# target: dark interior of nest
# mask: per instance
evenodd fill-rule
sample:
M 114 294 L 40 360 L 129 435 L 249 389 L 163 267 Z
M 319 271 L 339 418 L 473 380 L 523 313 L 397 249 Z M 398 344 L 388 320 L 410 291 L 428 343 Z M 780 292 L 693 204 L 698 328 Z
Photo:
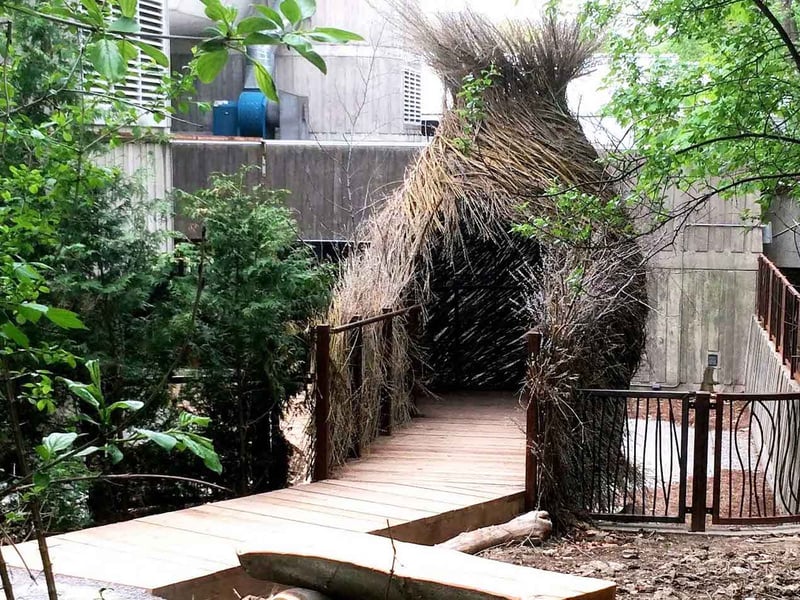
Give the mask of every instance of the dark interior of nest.
M 538 242 L 503 232 L 491 237 L 463 230 L 453 253 L 440 246 L 434 250 L 430 267 L 430 296 L 425 308 L 426 315 L 420 349 L 424 366 L 423 380 L 427 388 L 435 393 L 456 390 L 492 390 L 517 391 L 522 388 L 527 357 L 524 342 L 524 335 L 531 325 L 526 296 L 532 286 L 524 280 L 536 270 L 541 259 Z

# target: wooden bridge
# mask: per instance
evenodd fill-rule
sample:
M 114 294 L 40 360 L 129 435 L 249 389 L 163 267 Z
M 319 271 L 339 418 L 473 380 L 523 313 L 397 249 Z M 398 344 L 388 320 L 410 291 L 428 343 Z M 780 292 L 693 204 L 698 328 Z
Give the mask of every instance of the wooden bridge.
M 525 450 L 524 414 L 513 395 L 491 393 L 453 395 L 420 403 L 420 415 L 410 425 L 376 441 L 362 459 L 353 461 L 332 474 L 332 479 L 263 494 L 240 498 L 51 537 L 48 541 L 56 574 L 131 586 L 168 598 L 233 598 L 233 588 L 240 594 L 270 592 L 267 583 L 251 579 L 241 570 L 236 552 L 240 547 L 253 546 L 267 536 L 312 534 L 315 527 L 390 536 L 397 540 L 428 544 L 438 543 L 465 530 L 506 521 L 524 510 Z M 34 541 L 2 550 L 10 566 L 38 570 L 42 568 Z

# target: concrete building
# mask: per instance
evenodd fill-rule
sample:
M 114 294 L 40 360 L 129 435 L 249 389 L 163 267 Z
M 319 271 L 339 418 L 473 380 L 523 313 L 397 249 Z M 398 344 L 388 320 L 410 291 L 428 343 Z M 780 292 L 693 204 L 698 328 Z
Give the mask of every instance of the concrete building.
M 303 120 L 305 134 L 279 131 L 278 136 L 283 139 L 411 141 L 421 139 L 420 124 L 423 118 L 423 66 L 417 56 L 408 51 L 400 33 L 387 16 L 390 12 L 379 3 L 366 0 L 339 0 L 319 3 L 317 12 L 306 26 L 330 26 L 358 33 L 365 41 L 345 44 L 321 44 L 314 49 L 326 60 L 328 72 L 326 76 L 302 57 L 284 47 L 278 48 L 275 56 L 274 77 L 278 90 L 300 99 L 301 109 L 295 118 Z M 203 6 L 199 0 L 170 0 L 167 4 L 171 35 L 185 37 L 171 40 L 170 55 L 174 69 L 180 69 L 189 62 L 195 39 L 210 22 L 204 17 Z M 246 60 L 240 55 L 232 55 L 227 67 L 216 81 L 208 85 L 199 84 L 196 100 L 204 102 L 236 101 L 245 86 Z M 172 131 L 206 133 L 211 131 L 211 115 L 194 109 L 172 121 Z M 235 3 L 243 18 L 252 11 L 251 2 L 240 1 Z
M 418 125 L 428 111 L 435 113 L 443 105 L 439 93 L 425 94 L 423 82 L 431 80 L 417 58 L 405 48 L 400 33 L 369 0 L 330 0 L 319 3 L 319 11 L 313 22 L 359 32 L 367 41 L 354 44 L 323 46 L 319 49 L 328 64 L 328 76 L 320 73 L 302 59 L 281 48 L 276 55 L 275 78 L 279 89 L 304 99 L 302 115 L 308 131 L 305 141 L 211 138 L 211 114 L 192 111 L 172 121 L 170 142 L 118 149 L 115 159 L 131 173 L 141 166 L 156 165 L 144 179 L 148 196 L 165 197 L 173 187 L 191 191 L 202 186 L 211 172 L 233 172 L 243 165 L 256 165 L 251 181 L 292 190 L 289 200 L 306 239 L 345 240 L 351 237 L 356 226 L 402 179 L 403 172 L 425 142 Z M 797 235 L 799 211 L 791 204 L 776 208 L 765 231 L 742 216 L 748 211 L 757 215 L 759 208 L 752 197 L 731 201 L 713 199 L 687 217 L 683 228 L 668 233 L 674 242 L 655 253 L 650 263 L 650 294 L 651 310 L 646 357 L 634 382 L 637 386 L 676 389 L 698 389 L 710 360 L 718 364 L 714 375 L 720 390 L 744 390 L 747 340 L 755 301 L 757 255 L 764 250 L 782 267 L 800 267 Z M 199 0 L 140 0 L 145 13 L 162 12 L 161 27 L 172 35 L 168 49 L 175 70 L 188 62 L 194 39 L 207 24 Z M 569 92 L 573 106 L 582 116 L 589 137 L 601 145 L 620 133 L 613 124 L 594 118 L 608 94 L 601 90 L 602 71 L 578 81 Z M 244 85 L 244 59 L 234 56 L 223 74 L 211 85 L 198 87 L 198 101 L 236 100 Z M 192 236 L 191 225 L 177 216 L 175 226 Z M 684 195 L 676 191 L 669 200 L 676 207 L 687 201 Z M 246 11 L 250 1 L 238 0 L 239 7 Z

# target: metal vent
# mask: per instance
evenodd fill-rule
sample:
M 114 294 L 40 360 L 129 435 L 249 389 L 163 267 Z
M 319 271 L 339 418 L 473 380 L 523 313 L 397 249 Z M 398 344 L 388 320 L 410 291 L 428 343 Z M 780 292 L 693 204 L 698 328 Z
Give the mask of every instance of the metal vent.
M 403 119 L 405 124 L 418 127 L 421 121 L 421 74 L 417 71 L 409 70 L 405 70 L 403 76 L 403 89 L 404 93 L 403 100 Z
M 129 65 L 128 75 L 124 83 L 117 86 L 118 90 L 122 91 L 126 99 L 135 106 L 149 108 L 163 108 L 166 98 L 157 90 L 167 70 L 154 63 L 139 51 L 137 56 Z M 139 0 L 137 4 L 137 19 L 140 25 L 140 39 L 169 55 L 169 49 L 164 36 L 167 32 L 165 9 L 165 0 Z M 154 125 L 151 115 L 144 110 L 141 118 L 142 124 Z

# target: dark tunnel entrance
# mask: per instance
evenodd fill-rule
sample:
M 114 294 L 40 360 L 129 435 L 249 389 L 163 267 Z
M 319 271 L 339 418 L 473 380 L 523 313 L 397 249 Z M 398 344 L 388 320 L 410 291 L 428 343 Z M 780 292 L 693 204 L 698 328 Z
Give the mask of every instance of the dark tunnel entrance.
M 503 233 L 489 238 L 474 233 L 462 232 L 463 242 L 451 256 L 440 247 L 434 254 L 430 280 L 431 295 L 426 307 L 427 318 L 423 332 L 423 359 L 426 369 L 426 384 L 432 391 L 466 390 L 518 390 L 523 382 L 526 356 L 522 337 L 530 326 L 530 312 L 527 305 L 531 288 L 529 280 L 540 261 L 539 245 L 535 241 L 512 234 Z

